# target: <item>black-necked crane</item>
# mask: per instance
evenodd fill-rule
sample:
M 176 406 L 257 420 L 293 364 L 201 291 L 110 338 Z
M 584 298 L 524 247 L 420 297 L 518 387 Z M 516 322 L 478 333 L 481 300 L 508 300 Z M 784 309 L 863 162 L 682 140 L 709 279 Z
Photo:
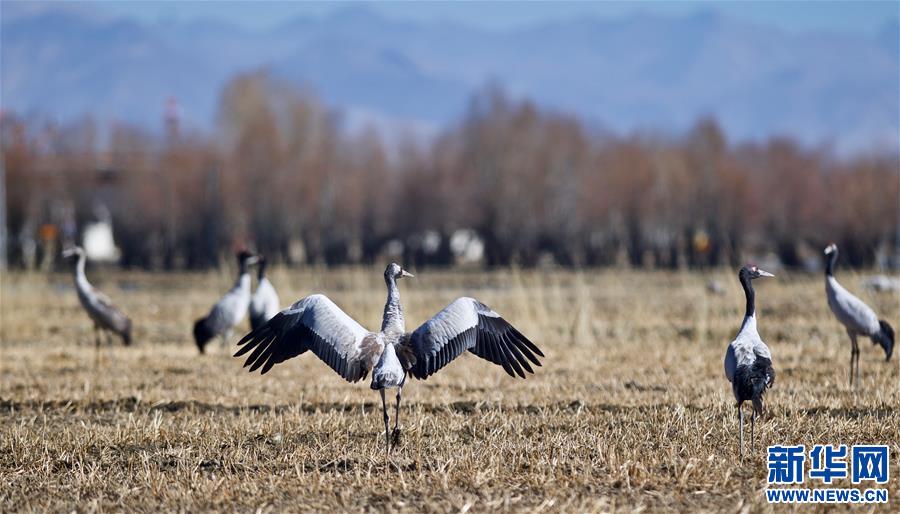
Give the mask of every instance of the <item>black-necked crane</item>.
M 281 310 L 279 298 L 275 289 L 266 276 L 267 261 L 264 256 L 259 256 L 258 261 L 258 281 L 256 289 L 252 295 L 249 307 L 250 323 L 253 330 L 257 329 L 274 316 Z
M 249 266 L 253 265 L 257 259 L 254 255 L 246 251 L 242 251 L 237 254 L 239 269 L 238 277 L 234 286 L 213 306 L 208 315 L 195 321 L 193 332 L 196 344 L 201 354 L 204 353 L 206 344 L 215 337 L 221 337 L 223 346 L 227 346 L 235 328 L 247 315 L 251 297 L 251 278 L 249 274 Z
M 62 253 L 63 257 L 67 259 L 75 257 L 74 276 L 75 285 L 80 303 L 85 311 L 94 323 L 95 339 L 95 346 L 99 348 L 101 341 L 101 335 L 105 334 L 108 341 L 110 334 L 117 334 L 125 345 L 130 345 L 132 341 L 132 321 L 120 310 L 114 306 L 110 298 L 94 288 L 86 278 L 85 270 L 86 256 L 84 251 L 81 247 L 75 246 L 65 249 Z
M 775 376 L 770 350 L 758 334 L 755 308 L 755 293 L 751 281 L 761 277 L 772 277 L 775 276 L 754 266 L 744 266 L 739 272 L 738 276 L 745 293 L 746 303 L 745 315 L 740 329 L 735 339 L 729 344 L 724 361 L 725 374 L 731 383 L 736 403 L 738 419 L 740 424 L 740 452 L 742 457 L 744 444 L 743 432 L 744 420 L 742 406 L 744 402 L 751 401 L 753 408 L 751 418 L 751 445 L 755 440 L 755 417 L 763 413 L 763 397 L 766 389 L 773 385 Z
M 861 300 L 849 292 L 837 282 L 834 276 L 834 269 L 838 256 L 838 250 L 836 244 L 830 244 L 824 251 L 826 260 L 825 277 L 826 292 L 828 304 L 835 316 L 845 327 L 851 341 L 850 382 L 852 388 L 859 380 L 859 350 L 857 339 L 859 335 L 870 338 L 874 344 L 881 344 L 886 356 L 886 361 L 890 360 L 894 344 L 894 332 L 891 326 L 884 320 L 880 320 L 872 309 Z
M 298 301 L 246 336 L 238 343 L 241 347 L 234 357 L 250 354 L 244 364 L 251 372 L 260 368 L 264 375 L 272 366 L 310 350 L 348 382 L 357 382 L 372 372 L 371 389 L 379 391 L 382 401 L 387 455 L 390 450 L 389 419 L 385 393 L 387 388 L 397 388 L 394 432 L 395 440 L 399 438 L 399 411 L 402 389 L 408 374 L 423 380 L 441 369 L 467 350 L 478 356 L 503 367 L 510 376 L 524 377 L 533 370 L 529 362 L 540 367 L 538 356 L 544 357 L 539 348 L 491 309 L 473 298 L 465 297 L 458 298 L 414 331 L 407 332 L 397 283 L 400 279 L 413 276 L 393 262 L 385 269 L 384 278 L 388 291 L 380 332 L 372 332 L 363 327 L 322 294 L 311 295 Z

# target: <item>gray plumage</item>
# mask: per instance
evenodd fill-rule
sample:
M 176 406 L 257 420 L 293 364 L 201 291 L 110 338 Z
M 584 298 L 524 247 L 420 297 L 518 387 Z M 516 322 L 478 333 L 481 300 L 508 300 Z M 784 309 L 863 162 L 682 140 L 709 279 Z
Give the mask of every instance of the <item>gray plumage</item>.
M 76 263 L 74 267 L 74 279 L 79 301 L 85 311 L 94 323 L 96 346 L 100 344 L 100 333 L 113 333 L 119 336 L 125 345 L 131 345 L 131 332 L 132 322 L 123 312 L 113 305 L 112 301 L 105 295 L 94 288 L 86 278 L 85 270 L 86 256 L 82 248 L 77 246 L 63 250 L 63 258 L 76 257 Z
M 239 267 L 238 277 L 234 286 L 217 302 L 213 306 L 206 316 L 197 320 L 194 325 L 193 334 L 200 353 L 204 353 L 207 342 L 216 337 L 221 338 L 223 346 L 227 346 L 228 342 L 232 335 L 234 327 L 241 323 L 247 315 L 251 297 L 251 280 L 248 267 L 256 262 L 256 257 L 245 251 L 241 251 L 237 256 Z
M 738 275 L 745 293 L 746 304 L 745 315 L 740 329 L 737 335 L 727 348 L 724 363 L 725 374 L 731 384 L 740 425 L 740 452 L 743 456 L 743 413 L 742 406 L 745 401 L 751 401 L 753 408 L 751 419 L 751 444 L 755 445 L 755 418 L 763 413 L 763 398 L 765 391 L 773 385 L 775 376 L 771 352 L 758 333 L 755 309 L 755 293 L 751 281 L 763 277 L 773 277 L 773 275 L 754 266 L 741 268 Z
M 264 257 L 260 256 L 258 260 L 258 281 L 257 286 L 250 300 L 249 309 L 251 328 L 255 330 L 277 314 L 280 310 L 280 300 L 274 287 L 266 276 L 267 261 Z
M 885 321 L 879 319 L 873 310 L 860 299 L 849 292 L 834 278 L 834 269 L 838 256 L 838 250 L 836 244 L 831 244 L 824 251 L 826 261 L 825 280 L 826 295 L 829 306 L 835 316 L 844 326 L 851 341 L 851 354 L 849 379 L 851 387 L 859 382 L 859 349 L 857 339 L 860 335 L 870 338 L 874 344 L 880 344 L 885 352 L 886 360 L 890 360 L 894 344 L 894 332 L 891 326 Z
M 525 372 L 534 373 L 530 363 L 540 367 L 538 356 L 543 357 L 543 352 L 491 309 L 474 299 L 465 297 L 457 299 L 413 332 L 407 333 L 397 282 L 401 278 L 413 276 L 392 262 L 385 271 L 384 278 L 388 289 L 381 329 L 377 332 L 368 331 L 345 313 L 326 296 L 318 294 L 304 298 L 276 315 L 264 325 L 248 334 L 238 343 L 241 347 L 235 358 L 250 353 L 244 364 L 251 372 L 260 369 L 264 374 L 274 365 L 310 350 L 347 381 L 356 382 L 372 373 L 371 388 L 379 391 L 382 399 L 386 439 L 386 451 L 390 450 L 390 441 L 385 389 L 398 387 L 395 415 L 394 439 L 399 438 L 399 408 L 401 391 L 408 373 L 424 380 L 467 350 L 502 367 L 512 376 L 525 377 Z

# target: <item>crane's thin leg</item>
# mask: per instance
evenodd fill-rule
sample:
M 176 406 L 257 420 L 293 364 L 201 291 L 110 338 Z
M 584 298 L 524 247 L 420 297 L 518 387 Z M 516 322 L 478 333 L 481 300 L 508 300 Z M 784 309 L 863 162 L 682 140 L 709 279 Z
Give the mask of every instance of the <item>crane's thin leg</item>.
M 109 341 L 108 332 L 104 328 L 100 328 L 100 352 L 105 355 L 106 362 L 110 362 L 111 358 L 110 342 Z
M 738 409 L 740 428 L 740 455 L 743 459 L 744 438 L 743 431 L 744 421 L 743 412 L 740 405 L 738 405 Z
M 848 328 L 847 332 L 851 340 L 851 351 L 850 374 L 850 387 L 858 386 L 859 375 L 858 377 L 858 365 L 859 351 L 856 333 L 851 332 Z M 853 379 L 855 374 L 855 380 Z
M 94 326 L 94 335 L 95 349 L 94 356 L 95 366 L 99 366 L 100 362 L 100 347 L 101 343 L 100 336 L 101 336 L 99 327 L 96 323 Z
M 755 424 L 756 410 L 754 409 L 751 415 L 751 454 L 755 452 Z
M 390 446 L 389 425 L 389 418 L 386 403 L 385 395 L 385 391 L 383 388 L 379 390 L 381 396 L 383 407 L 383 417 L 385 428 L 385 436 L 386 444 L 385 453 L 386 459 L 389 459 Z
M 399 417 L 399 413 L 401 397 L 402 387 L 398 387 L 396 398 L 395 417 L 395 426 L 392 433 L 392 437 L 393 447 L 399 445 L 400 441 Z
M 110 330 L 104 330 L 106 341 L 107 351 L 107 359 L 110 363 L 114 360 L 115 356 L 115 351 L 114 347 L 115 341 L 113 332 Z
M 853 336 L 849 329 L 847 331 L 851 341 L 851 353 L 849 375 L 849 384 L 851 388 L 853 387 L 854 371 L 855 350 L 853 344 Z

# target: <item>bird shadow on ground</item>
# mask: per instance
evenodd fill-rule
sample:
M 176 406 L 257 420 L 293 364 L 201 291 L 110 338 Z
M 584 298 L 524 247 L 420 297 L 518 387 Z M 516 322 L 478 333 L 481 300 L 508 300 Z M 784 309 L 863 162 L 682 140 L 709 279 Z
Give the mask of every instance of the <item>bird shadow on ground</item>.
M 96 413 L 124 412 L 129 413 L 155 412 L 202 414 L 207 413 L 219 414 L 226 413 L 238 416 L 247 414 L 297 412 L 305 414 L 342 413 L 359 412 L 366 415 L 381 409 L 380 402 L 311 402 L 271 405 L 264 404 L 226 405 L 193 400 L 149 402 L 130 396 L 118 399 L 102 400 L 65 399 L 57 400 L 25 400 L 17 401 L 0 398 L 0 415 L 32 411 L 64 414 L 77 412 Z M 607 403 L 586 403 L 580 400 L 562 401 L 543 404 L 506 405 L 496 402 L 463 400 L 447 403 L 410 402 L 404 406 L 412 413 L 438 414 L 447 413 L 470 415 L 481 413 L 513 413 L 531 415 L 549 415 L 580 412 L 617 414 L 658 412 L 670 409 L 682 409 L 693 412 L 707 411 L 709 406 L 689 404 L 685 405 L 665 404 L 627 406 Z M 813 408 L 797 411 L 811 415 L 823 413 L 835 416 L 856 418 L 866 416 L 888 417 L 894 411 L 888 408 L 872 411 L 847 407 L 840 409 Z
M 788 409 L 783 411 L 782 415 L 789 418 L 796 414 L 807 415 L 805 416 L 816 417 L 824 416 L 833 418 L 852 419 L 872 418 L 881 419 L 886 419 L 892 417 L 896 412 L 896 408 L 887 407 L 875 408 L 851 407 L 816 407 L 800 409 Z

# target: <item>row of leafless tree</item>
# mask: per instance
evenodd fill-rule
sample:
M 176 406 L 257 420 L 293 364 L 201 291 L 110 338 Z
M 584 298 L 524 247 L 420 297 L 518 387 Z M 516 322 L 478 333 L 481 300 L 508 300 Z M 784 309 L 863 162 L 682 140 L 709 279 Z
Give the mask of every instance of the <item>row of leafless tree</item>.
M 2 143 L 7 182 L 10 263 L 20 263 L 28 237 L 73 239 L 101 204 L 110 210 L 123 265 L 171 269 L 215 266 L 234 248 L 246 244 L 284 263 L 368 263 L 393 257 L 415 265 L 453 264 L 460 254 L 450 244 L 454 232 L 472 230 L 480 239 L 485 265 L 535 265 L 550 262 L 573 266 L 621 264 L 669 267 L 732 264 L 769 254 L 789 266 L 802 266 L 818 259 L 819 249 L 831 240 L 840 244 L 847 263 L 870 266 L 879 254 L 895 255 L 900 221 L 900 179 L 897 155 L 837 158 L 825 149 L 806 149 L 786 138 L 746 144 L 731 144 L 713 120 L 702 120 L 681 138 L 641 134 L 623 137 L 589 131 L 576 117 L 540 110 L 527 101 L 512 101 L 495 87 L 476 93 L 463 120 L 426 145 L 411 137 L 387 146 L 375 128 L 348 136 L 340 127 L 340 117 L 311 96 L 261 72 L 237 77 L 222 92 L 217 134 L 185 133 L 171 117 L 163 137 L 129 126 L 113 126 L 101 142 L 96 124 L 89 120 L 64 126 L 38 125 L 6 112 L 2 121 Z

